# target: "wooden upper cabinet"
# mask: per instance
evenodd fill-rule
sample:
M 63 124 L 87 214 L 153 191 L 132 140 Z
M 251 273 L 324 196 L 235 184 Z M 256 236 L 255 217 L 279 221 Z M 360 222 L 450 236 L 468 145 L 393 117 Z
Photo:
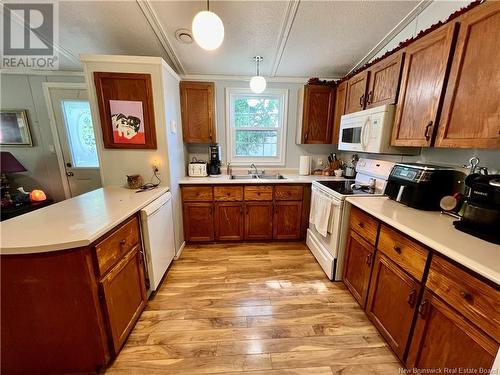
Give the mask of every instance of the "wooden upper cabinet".
M 492 366 L 499 347 L 498 343 L 473 325 L 453 309 L 430 292 L 426 290 L 418 310 L 418 314 L 411 343 L 406 362 L 407 368 L 423 368 L 428 369 L 443 368 L 451 368 L 476 369 L 481 368 L 488 369 Z
M 500 2 L 494 1 L 489 1 L 465 14 L 460 20 L 460 29 L 457 41 L 454 59 L 452 65 L 436 140 L 436 147 L 485 148 L 500 148 L 500 50 L 499 46 L 500 34 Z
M 366 96 L 366 91 L 368 82 L 369 72 L 368 70 L 364 70 L 349 79 L 348 82 L 347 93 L 345 107 L 345 114 L 347 114 L 363 110 L 365 108 Z
M 386 104 L 392 104 L 396 103 L 397 99 L 404 56 L 404 51 L 400 50 L 375 64 L 369 68 L 369 81 L 368 90 L 366 98 L 366 107 L 369 108 L 375 107 Z
M 215 127 L 214 82 L 199 82 L 181 81 L 180 84 L 181 109 L 182 119 L 183 139 L 185 143 L 216 143 Z
M 301 139 L 300 143 L 305 144 L 330 144 L 332 137 L 334 101 L 335 101 L 335 91 L 332 87 L 321 85 L 305 85 L 303 95 L 303 103 L 302 124 Z
M 341 120 L 341 116 L 345 114 L 346 102 L 347 95 L 348 81 L 343 81 L 337 86 L 336 91 L 335 101 L 334 116 L 334 121 L 332 137 L 332 144 L 338 144 L 339 140 L 340 124 Z
M 438 115 L 447 71 L 457 24 L 453 22 L 430 33 L 406 47 L 404 64 L 393 132 L 391 145 L 396 146 L 408 146 L 423 147 L 431 145 Z

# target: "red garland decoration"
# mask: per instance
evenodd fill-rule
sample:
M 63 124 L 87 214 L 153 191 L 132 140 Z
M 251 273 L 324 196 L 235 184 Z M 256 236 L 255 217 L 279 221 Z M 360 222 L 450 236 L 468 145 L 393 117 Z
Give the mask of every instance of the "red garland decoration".
M 361 67 L 348 74 L 335 82 L 336 81 L 321 81 L 317 78 L 313 78 L 309 79 L 308 84 L 327 84 L 333 87 L 350 78 L 362 71 L 375 64 L 426 35 L 440 27 L 465 13 L 486 1 L 484 0 L 476 0 L 451 14 L 445 21 L 440 21 L 432 25 L 428 28 L 419 32 L 416 36 L 408 39 L 399 43 L 399 45 L 393 49 L 385 53 L 381 56 L 367 63 Z M 311 82 L 320 82 L 318 83 L 309 83 Z

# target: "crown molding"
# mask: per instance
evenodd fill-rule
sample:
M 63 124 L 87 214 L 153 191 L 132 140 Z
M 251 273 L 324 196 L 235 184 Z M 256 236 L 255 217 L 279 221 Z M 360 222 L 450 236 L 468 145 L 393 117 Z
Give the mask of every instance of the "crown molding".
M 148 0 L 135 0 L 141 10 L 143 14 L 157 38 L 165 52 L 174 66 L 176 73 L 183 74 L 186 72 L 180 60 L 176 54 L 171 42 L 158 17 L 156 12 L 151 4 Z
M 414 8 L 388 33 L 359 61 L 351 68 L 347 74 L 352 72 L 361 67 L 370 61 L 395 37 L 407 26 L 435 0 L 421 0 L 419 4 Z
M 288 2 L 288 3 L 284 18 L 281 27 L 281 31 L 278 38 L 276 49 L 271 70 L 270 76 L 275 77 L 277 73 L 279 66 L 281 63 L 285 47 L 293 25 L 298 9 L 301 0 L 292 0 Z
M 253 76 L 227 75 L 215 75 L 187 74 L 185 75 L 181 75 L 181 80 L 204 81 L 248 81 L 248 83 Z M 310 77 L 282 77 L 279 76 L 275 77 L 265 77 L 268 82 L 281 83 L 295 83 L 306 84 Z M 319 79 L 326 80 L 335 80 L 340 78 L 340 75 L 335 77 L 331 77 L 321 78 Z
M 83 71 L 70 71 L 48 70 L 40 70 L 16 68 L 9 69 L 0 69 L 0 75 L 23 75 L 46 76 L 75 76 L 84 77 Z

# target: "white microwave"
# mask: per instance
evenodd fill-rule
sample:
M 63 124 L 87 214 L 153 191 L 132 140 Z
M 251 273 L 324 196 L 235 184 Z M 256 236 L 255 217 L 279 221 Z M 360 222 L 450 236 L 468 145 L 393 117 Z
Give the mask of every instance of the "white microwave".
M 389 104 L 341 116 L 338 150 L 358 152 L 390 154 L 413 154 L 418 153 L 419 149 L 413 148 L 401 148 L 390 146 L 392 129 L 394 123 L 395 111 L 395 104 Z

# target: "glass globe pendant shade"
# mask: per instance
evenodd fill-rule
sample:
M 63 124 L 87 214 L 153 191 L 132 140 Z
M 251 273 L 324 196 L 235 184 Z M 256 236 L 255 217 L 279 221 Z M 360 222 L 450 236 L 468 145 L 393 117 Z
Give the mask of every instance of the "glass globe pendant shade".
M 194 39 L 200 47 L 206 50 L 215 50 L 222 44 L 224 37 L 224 26 L 221 19 L 214 13 L 209 11 L 199 11 L 194 18 L 192 24 L 192 30 Z
M 259 75 L 260 76 L 253 76 L 250 81 L 250 87 L 251 91 L 258 94 L 263 92 L 266 88 L 267 83 L 264 77 Z

